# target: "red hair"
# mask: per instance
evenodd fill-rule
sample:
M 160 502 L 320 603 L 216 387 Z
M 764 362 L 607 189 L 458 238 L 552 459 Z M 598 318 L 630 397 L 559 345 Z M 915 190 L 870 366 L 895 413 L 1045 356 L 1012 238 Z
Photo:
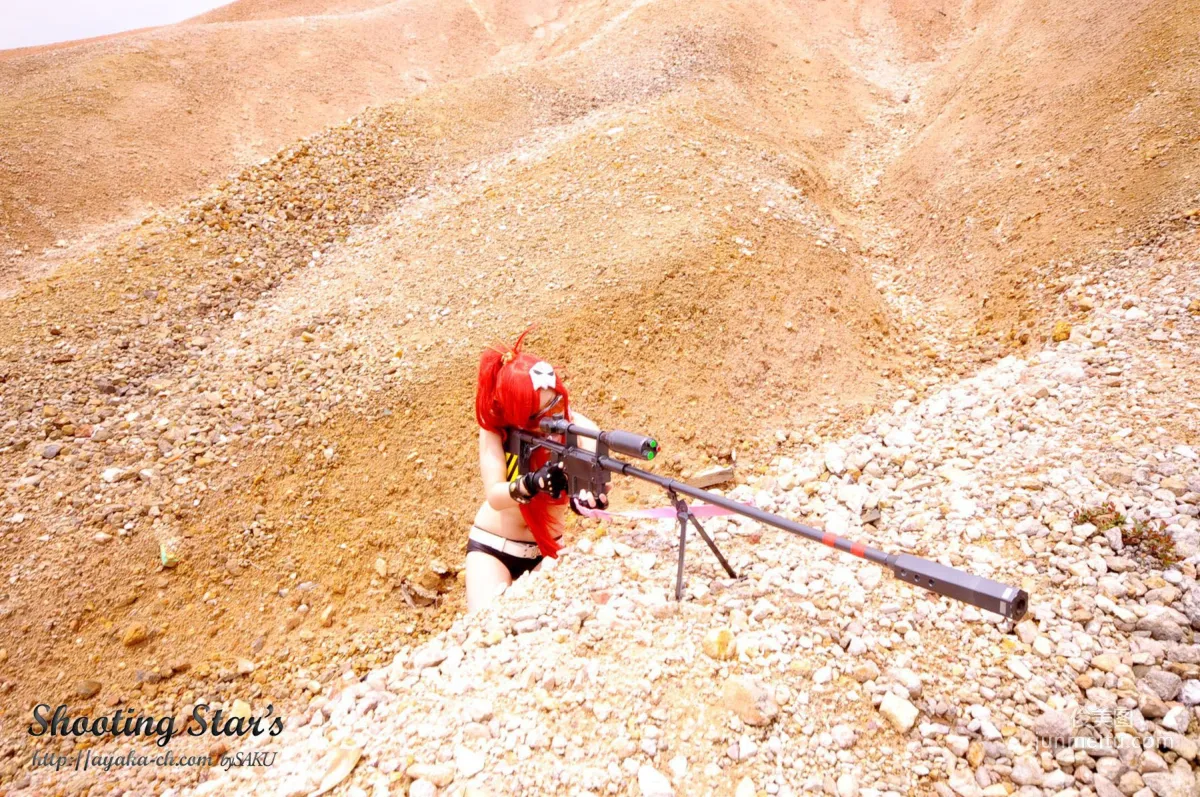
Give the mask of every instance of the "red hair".
M 539 428 L 529 419 L 542 406 L 529 370 L 543 359 L 529 353 L 520 352 L 524 337 L 537 325 L 530 325 L 511 347 L 503 344 L 490 346 L 481 354 L 476 393 L 476 417 L 479 427 L 500 435 L 502 442 L 507 442 L 507 427 L 513 427 L 538 432 Z M 558 499 L 553 499 L 546 493 L 539 493 L 527 504 L 519 505 L 520 512 L 543 554 L 555 559 L 560 546 L 554 539 L 563 533 L 563 521 L 550 512 L 550 505 L 563 505 L 569 500 L 565 494 Z M 556 368 L 554 393 L 561 395 L 564 417 L 570 418 L 568 393 Z M 540 468 L 549 458 L 549 452 L 543 448 L 536 448 L 528 465 L 532 471 Z

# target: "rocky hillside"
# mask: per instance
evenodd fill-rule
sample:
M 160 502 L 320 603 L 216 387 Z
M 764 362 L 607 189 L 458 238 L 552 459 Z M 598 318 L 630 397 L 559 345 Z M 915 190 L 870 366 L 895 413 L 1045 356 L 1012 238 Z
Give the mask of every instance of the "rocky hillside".
M 1175 242 L 1086 265 L 1071 281 L 1066 296 L 1092 306 L 1086 323 L 1060 326 L 1062 341 L 1027 358 L 1013 357 L 872 416 L 849 436 L 829 438 L 807 428 L 796 454 L 771 461 L 770 473 L 725 494 L 896 551 L 913 553 L 1030 590 L 1031 613 L 1012 629 L 998 617 L 908 587 L 880 569 L 736 516 L 706 521 L 741 578 L 728 579 L 701 542 L 690 541 L 685 602 L 671 601 L 676 533 L 671 521 L 589 524 L 555 566 L 520 579 L 498 602 L 420 644 L 402 646 L 386 666 L 311 685 L 312 697 L 292 715 L 280 737 L 248 743 L 243 749 L 279 751 L 274 767 L 186 772 L 151 786 L 151 773 L 121 774 L 123 787 L 158 791 L 169 782 L 195 794 L 311 794 L 334 785 L 344 794 L 669 794 L 1004 795 L 1195 795 L 1200 715 L 1200 590 L 1195 563 L 1200 549 L 1200 454 L 1174 431 L 1181 418 L 1195 435 L 1200 285 L 1194 237 L 1186 248 Z M 35 790 L 56 781 L 36 773 L 23 784 Z M 1144 259 L 1137 271 L 1119 266 L 1124 259 Z
M 452 4 L 243 0 L 186 24 L 84 45 L 0 56 L 19 90 L 0 122 L 0 214 L 14 244 L 0 310 L 0 562 L 0 792 L 311 792 L 328 775 L 340 793 L 447 790 L 452 793 L 783 793 L 1192 794 L 1196 736 L 1197 353 L 1200 198 L 1193 187 L 1194 19 L 1186 4 L 1063 5 L 1054 17 L 1018 0 L 937 7 L 905 2 L 513 2 Z M 737 519 L 712 522 L 745 580 L 725 582 L 703 546 L 690 556 L 688 601 L 671 604 L 673 531 L 665 526 L 580 523 L 559 566 L 521 583 L 491 612 L 464 619 L 460 571 L 467 528 L 481 500 L 472 401 L 479 351 L 539 320 L 529 345 L 563 370 L 573 403 L 604 427 L 650 432 L 664 445 L 654 470 L 684 479 L 717 466 L 734 470 L 723 490 L 782 514 L 1027 588 L 1031 617 L 1016 628 L 904 587 L 867 565 Z M 37 703 L 182 716 L 195 704 L 288 718 L 284 735 L 244 745 L 183 740 L 176 751 L 283 750 L 267 770 L 148 767 L 52 774 L 31 764 L 33 751 L 75 752 L 73 742 L 44 745 L 23 732 Z M 285 105 L 262 105 L 263 145 L 209 161 L 267 85 L 331 93 L 328 109 L 289 127 Z M 86 222 L 105 229 L 40 256 L 26 220 Z M 618 484 L 616 509 L 661 505 L 664 498 L 641 484 Z M 173 91 L 205 80 L 196 124 L 161 111 L 191 107 Z M 1102 727 L 1114 714 L 1150 746 L 1136 752 Z M 117 194 L 163 203 L 130 225 Z M 310 33 L 331 49 L 311 67 Z M 161 125 L 218 138 L 159 135 Z

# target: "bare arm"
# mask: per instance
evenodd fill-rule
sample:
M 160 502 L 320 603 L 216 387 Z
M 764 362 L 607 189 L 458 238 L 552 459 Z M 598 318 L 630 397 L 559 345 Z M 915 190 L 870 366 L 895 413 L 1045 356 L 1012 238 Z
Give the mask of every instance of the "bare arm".
M 571 422 L 583 427 L 599 431 L 599 427 L 591 420 L 579 412 L 572 410 Z M 596 507 L 597 496 L 593 496 L 588 490 L 581 490 L 578 497 L 587 507 Z M 581 447 L 594 453 L 596 449 L 596 441 L 590 438 L 579 437 L 578 442 Z M 603 495 L 601 507 L 607 506 L 607 495 Z
M 578 411 L 572 410 L 571 414 L 572 416 L 571 422 L 583 427 L 599 431 L 599 427 L 591 420 Z M 579 438 L 579 445 L 583 448 L 594 453 L 596 450 L 596 441 L 590 438 Z
M 499 435 L 481 428 L 479 448 L 480 460 L 480 470 L 487 503 L 497 511 L 520 506 L 509 496 L 505 464 L 505 452 Z M 595 423 L 577 411 L 572 411 L 572 422 L 590 429 L 600 430 Z M 589 438 L 579 438 L 579 444 L 586 450 L 595 452 L 596 441 Z M 590 494 L 583 490 L 581 494 L 585 500 L 590 500 Z
M 500 436 L 481 427 L 479 448 L 480 460 L 480 470 L 487 503 L 498 511 L 519 506 L 510 496 L 505 470 L 505 454 Z

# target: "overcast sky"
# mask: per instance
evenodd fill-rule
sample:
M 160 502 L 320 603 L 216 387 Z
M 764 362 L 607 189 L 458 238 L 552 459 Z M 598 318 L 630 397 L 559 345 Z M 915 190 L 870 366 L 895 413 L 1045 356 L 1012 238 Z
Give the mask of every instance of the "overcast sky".
M 16 0 L 0 4 L 0 49 L 31 46 L 98 36 L 132 29 L 178 22 L 229 2 L 229 0 L 98 0 Z

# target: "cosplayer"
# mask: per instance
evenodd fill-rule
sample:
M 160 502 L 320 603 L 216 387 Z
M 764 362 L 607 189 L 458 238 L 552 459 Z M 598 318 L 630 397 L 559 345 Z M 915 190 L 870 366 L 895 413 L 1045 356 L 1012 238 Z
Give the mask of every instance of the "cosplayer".
M 548 464 L 549 453 L 544 449 L 535 450 L 527 473 L 518 473 L 516 457 L 505 452 L 506 427 L 517 427 L 540 433 L 539 419 L 559 415 L 580 426 L 596 429 L 595 423 L 569 407 L 567 391 L 551 364 L 529 353 L 521 353 L 521 344 L 530 327 L 510 346 L 489 347 L 481 356 L 476 395 L 476 419 L 480 428 L 479 455 L 485 498 L 475 516 L 466 547 L 466 581 L 468 613 L 482 607 L 524 573 L 538 569 L 544 557 L 557 558 L 564 526 L 563 517 L 567 506 L 578 513 L 579 506 L 604 509 L 609 504 L 606 493 L 595 496 L 584 490 L 575 496 L 567 496 L 567 478 L 560 464 Z M 594 451 L 596 441 L 580 437 L 579 446 Z M 562 442 L 561 435 L 550 438 Z

